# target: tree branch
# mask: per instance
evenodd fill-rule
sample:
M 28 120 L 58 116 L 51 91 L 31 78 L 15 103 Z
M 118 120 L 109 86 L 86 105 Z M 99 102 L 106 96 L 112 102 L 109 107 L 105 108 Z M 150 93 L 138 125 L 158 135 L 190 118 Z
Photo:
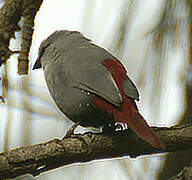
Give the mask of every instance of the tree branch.
M 22 175 L 26 174 L 30 174 L 34 176 L 38 175 L 43 172 L 63 166 L 75 163 L 82 162 L 86 162 L 98 159 L 115 158 L 127 156 L 134 158 L 138 156 L 157 153 L 161 153 L 164 151 L 155 149 L 143 141 L 138 137 L 130 130 L 126 130 L 124 131 L 120 131 L 107 133 L 102 133 L 96 134 L 89 132 L 82 134 L 73 134 L 68 133 L 63 139 L 54 139 L 47 142 L 29 146 L 25 146 L 10 150 L 11 151 L 0 153 L 0 179 L 13 178 Z M 161 128 L 153 127 L 153 131 L 154 130 L 165 145 L 167 152 L 180 151 L 190 150 L 192 147 L 192 125 L 175 126 L 168 128 L 163 127 Z
M 6 62 L 6 61 L 11 55 L 15 53 L 19 53 L 18 61 L 18 74 L 27 74 L 28 72 L 28 56 L 31 44 L 33 31 L 34 21 L 35 16 L 41 5 L 43 1 L 44 0 L 9 0 L 1 7 L 0 12 L 0 68 L 2 64 Z M 21 48 L 20 52 L 18 51 L 12 51 L 9 49 L 9 45 L 11 38 L 15 38 L 15 32 L 20 30 L 18 23 L 20 20 L 22 16 L 24 19 L 22 29 L 22 37 Z

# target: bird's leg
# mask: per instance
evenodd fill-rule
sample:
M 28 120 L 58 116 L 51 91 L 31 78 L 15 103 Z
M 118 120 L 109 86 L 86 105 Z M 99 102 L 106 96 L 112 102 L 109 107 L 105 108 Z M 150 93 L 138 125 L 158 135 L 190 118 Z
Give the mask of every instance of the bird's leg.
M 113 124 L 105 124 L 102 128 L 102 132 L 105 133 L 115 132 L 116 131 L 116 127 L 115 123 L 111 123 Z

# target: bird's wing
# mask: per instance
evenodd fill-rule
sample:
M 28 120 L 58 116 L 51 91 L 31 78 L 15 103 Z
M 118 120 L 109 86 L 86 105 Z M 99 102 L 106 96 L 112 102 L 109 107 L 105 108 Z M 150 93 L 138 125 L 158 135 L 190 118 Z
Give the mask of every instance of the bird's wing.
M 123 85 L 123 89 L 126 95 L 133 99 L 138 100 L 139 100 L 139 93 L 136 87 L 129 77 L 127 76 L 123 82 L 122 87 Z
M 120 91 L 126 95 L 134 100 L 139 100 L 139 93 L 136 87 L 129 77 L 128 78 L 127 71 L 124 66 L 119 60 L 115 59 L 112 59 L 108 58 L 110 59 L 105 59 L 102 63 L 107 69 L 111 74 L 115 81 L 117 85 L 120 89 Z M 123 92 L 121 90 L 122 88 Z
M 120 91 L 115 82 L 109 71 L 101 64 L 100 65 L 97 61 L 97 64 L 93 64 L 88 67 L 87 68 L 87 63 L 82 62 L 79 66 L 78 68 L 70 68 L 68 69 L 72 69 L 71 74 L 72 79 L 71 84 L 74 87 L 88 91 L 92 93 L 105 99 L 114 105 L 120 107 L 123 102 L 122 97 Z

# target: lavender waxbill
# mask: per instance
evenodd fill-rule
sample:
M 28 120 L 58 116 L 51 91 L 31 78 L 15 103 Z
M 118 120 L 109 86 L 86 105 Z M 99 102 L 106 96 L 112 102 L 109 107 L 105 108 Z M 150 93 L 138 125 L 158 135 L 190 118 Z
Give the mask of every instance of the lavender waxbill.
M 124 123 L 141 138 L 155 148 L 163 149 L 164 145 L 153 131 L 139 112 L 135 101 L 139 99 L 139 94 L 137 89 L 134 84 L 128 76 L 125 68 L 121 62 L 114 56 L 106 50 L 94 44 L 80 33 L 75 31 L 69 31 L 63 30 L 61 31 L 56 31 L 41 43 L 39 50 L 38 58 L 33 68 L 34 69 L 43 68 L 46 82 L 51 95 L 59 109 L 70 119 L 74 122 L 79 122 L 81 126 L 88 127 L 96 127 L 96 128 L 112 126 L 116 123 Z

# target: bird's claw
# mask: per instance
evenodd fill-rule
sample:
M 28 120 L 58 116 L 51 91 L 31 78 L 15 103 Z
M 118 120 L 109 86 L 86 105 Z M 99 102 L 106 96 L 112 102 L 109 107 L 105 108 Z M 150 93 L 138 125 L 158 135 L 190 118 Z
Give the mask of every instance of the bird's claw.
M 128 129 L 127 125 L 123 123 L 116 123 L 115 126 L 116 130 L 115 128 L 115 131 L 120 131 Z

